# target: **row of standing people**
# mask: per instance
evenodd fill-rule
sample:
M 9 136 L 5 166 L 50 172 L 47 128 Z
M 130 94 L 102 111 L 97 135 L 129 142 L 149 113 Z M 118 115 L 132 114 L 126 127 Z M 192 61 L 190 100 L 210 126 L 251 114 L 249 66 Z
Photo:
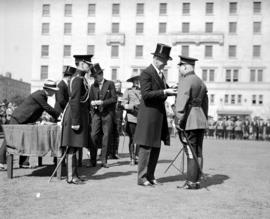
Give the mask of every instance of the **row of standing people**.
M 212 118 L 209 119 L 208 124 L 208 129 L 206 135 L 208 137 L 214 137 L 220 139 L 238 139 L 261 140 L 270 140 L 270 120 L 264 121 L 261 119 L 254 119 L 253 121 L 247 118 L 244 121 L 240 119 L 239 115 L 236 119 L 233 117 L 222 117 L 224 118 L 219 117 L 217 121 L 216 121 Z

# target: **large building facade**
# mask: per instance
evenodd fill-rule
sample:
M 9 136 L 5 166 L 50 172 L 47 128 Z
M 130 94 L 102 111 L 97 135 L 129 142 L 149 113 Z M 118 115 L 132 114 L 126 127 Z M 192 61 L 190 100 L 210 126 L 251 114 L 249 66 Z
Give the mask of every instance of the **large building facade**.
M 42 81 L 47 78 L 61 79 L 63 66 L 74 65 L 73 54 L 94 54 L 93 62 L 98 62 L 105 70 L 105 78 L 124 81 L 133 74 L 140 71 L 151 63 L 152 59 L 151 53 L 155 50 L 156 42 L 164 43 L 172 46 L 171 55 L 174 59 L 168 62 L 165 74 L 169 83 L 178 83 L 178 72 L 177 65 L 180 54 L 198 58 L 195 71 L 207 83 L 210 105 L 209 114 L 215 118 L 219 115 L 259 116 L 263 118 L 270 118 L 270 57 L 267 52 L 270 48 L 270 1 L 266 0 L 150 0 L 44 0 L 40 1 L 33 1 L 33 20 L 32 24 L 31 79 L 32 91 L 42 87 Z

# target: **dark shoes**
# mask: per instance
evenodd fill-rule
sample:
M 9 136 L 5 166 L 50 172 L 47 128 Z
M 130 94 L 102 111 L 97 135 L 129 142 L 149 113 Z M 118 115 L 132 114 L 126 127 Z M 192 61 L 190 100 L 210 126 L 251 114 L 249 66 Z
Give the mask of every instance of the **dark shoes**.
M 195 190 L 200 189 L 200 182 L 195 182 L 197 183 L 187 181 L 183 186 L 177 186 L 177 188 L 181 188 L 189 190 Z
M 72 178 L 71 180 L 67 180 L 68 185 L 69 184 L 73 184 L 78 185 L 85 184 L 84 181 L 79 178 Z
M 86 164 L 86 167 L 96 167 L 96 162 L 94 162 L 90 161 L 90 162 Z
M 159 182 L 155 179 L 153 180 L 148 181 L 153 185 L 156 186 L 164 185 L 163 184 Z
M 108 159 L 120 159 L 119 155 L 115 154 L 110 154 L 108 157 Z
M 103 163 L 102 162 L 101 167 L 105 168 L 109 168 L 109 165 L 107 163 Z
M 144 187 L 154 187 L 154 186 L 151 182 L 147 181 L 146 181 L 143 183 L 137 184 Z

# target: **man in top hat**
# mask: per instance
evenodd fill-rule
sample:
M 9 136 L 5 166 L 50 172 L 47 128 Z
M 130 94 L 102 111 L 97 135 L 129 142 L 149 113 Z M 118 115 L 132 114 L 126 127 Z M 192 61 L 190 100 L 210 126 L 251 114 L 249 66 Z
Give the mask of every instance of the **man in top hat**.
M 176 103 L 176 115 L 178 118 L 180 127 L 186 131 L 188 139 L 192 147 L 196 153 L 201 170 L 202 168 L 202 147 L 205 129 L 208 127 L 208 101 L 207 90 L 206 86 L 202 80 L 196 75 L 194 71 L 195 63 L 198 60 L 193 58 L 182 56 L 180 56 L 179 71 L 182 76 L 180 79 Z M 195 161 L 193 156 L 188 158 L 186 189 L 196 189 L 200 188 L 200 183 L 201 173 L 198 166 Z
M 115 86 L 113 81 L 108 80 L 104 79 L 103 74 L 103 70 L 98 63 L 96 63 L 90 67 L 91 77 L 93 77 L 95 81 L 91 86 L 90 91 L 90 101 L 92 112 L 91 136 L 94 145 L 90 148 L 91 158 L 91 162 L 94 167 L 96 164 L 96 159 L 98 146 L 101 142 L 102 147 L 101 150 L 101 157 L 102 167 L 108 168 L 107 159 L 107 153 L 111 138 L 113 123 L 113 118 L 115 111 L 115 107 L 117 100 L 116 91 Z
M 44 111 L 50 114 L 56 121 L 60 113 L 53 108 L 47 103 L 48 96 L 53 96 L 59 89 L 55 81 L 47 79 L 44 83 L 42 90 L 36 91 L 29 96 L 16 108 L 11 116 L 10 124 L 22 124 L 35 123 L 41 116 Z M 6 143 L 4 140 L 0 153 L 0 163 L 6 163 Z M 29 157 L 24 156 L 20 156 L 19 163 L 20 167 L 26 167 L 26 168 L 30 167 L 29 161 Z
M 58 84 L 59 91 L 55 93 L 55 107 L 54 105 L 55 110 L 61 113 L 63 112 L 69 100 L 69 93 L 68 88 L 71 77 L 76 71 L 76 69 L 69 66 L 67 66 L 64 71 L 63 74 L 63 78 Z
M 140 103 L 141 99 L 140 84 L 140 80 L 139 82 L 140 75 L 138 74 L 131 75 L 133 76 L 126 81 L 132 83 L 132 87 L 127 89 L 124 93 L 123 98 L 123 103 L 122 103 L 127 113 L 126 114 L 126 128 L 125 132 L 126 131 L 129 137 L 129 147 L 130 161 L 130 165 L 134 165 L 137 163 L 137 159 L 139 150 L 139 146 L 135 144 L 134 143 L 134 136 L 137 123 L 137 117 Z
M 156 49 L 157 50 L 153 53 L 153 62 L 147 68 L 143 70 L 140 76 L 141 95 L 142 96 L 137 119 L 137 124 L 134 137 L 134 143 L 140 146 L 139 152 L 138 169 L 138 177 L 137 184 L 143 186 L 150 186 L 157 185 L 158 183 L 154 175 L 160 151 L 161 144 L 161 140 L 163 140 L 166 146 L 170 144 L 170 137 L 168 128 L 166 112 L 164 103 L 168 96 L 177 94 L 175 89 L 168 89 L 164 76 L 162 71 L 167 64 L 167 60 L 172 60 L 170 53 L 171 47 L 167 45 L 158 43 Z

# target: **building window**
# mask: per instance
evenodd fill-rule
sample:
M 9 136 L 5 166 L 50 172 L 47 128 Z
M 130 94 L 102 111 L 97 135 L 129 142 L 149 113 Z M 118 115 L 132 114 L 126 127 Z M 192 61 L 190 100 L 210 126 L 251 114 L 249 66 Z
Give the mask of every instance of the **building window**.
M 230 2 L 229 5 L 229 12 L 232 16 L 232 14 L 236 14 L 237 12 L 237 2 Z
M 238 82 L 239 80 L 239 70 L 237 69 L 226 69 L 226 76 L 225 81 L 228 82 Z
M 119 56 L 119 45 L 112 45 L 111 48 L 111 57 L 114 58 L 118 58 Z
M 48 57 L 49 55 L 49 45 L 42 45 L 41 48 L 41 57 Z
M 211 45 L 206 45 L 205 48 L 205 58 L 212 58 L 213 56 L 213 46 Z
M 47 65 L 43 65 L 41 66 L 40 79 L 43 80 L 48 78 L 48 66 Z
M 72 4 L 65 4 L 65 9 L 64 14 L 67 18 L 68 17 L 72 16 Z
M 50 4 L 43 4 L 42 11 L 42 16 L 50 16 Z
M 250 72 L 250 82 L 263 82 L 263 70 L 261 69 L 251 69 Z
M 242 103 L 242 95 L 238 95 L 237 98 L 237 103 L 240 104 Z
M 214 69 L 210 69 L 209 72 L 209 81 L 211 82 L 215 81 L 215 73 Z
M 167 23 L 159 23 L 159 34 L 167 33 L 166 32 L 166 27 Z
M 112 33 L 119 33 L 119 23 L 112 23 Z
M 120 4 L 113 4 L 112 7 L 112 15 L 115 16 L 119 16 L 120 12 Z
M 256 95 L 252 95 L 252 104 L 254 105 L 257 103 L 256 98 L 257 100 Z
M 118 69 L 116 68 L 112 68 L 111 71 L 111 80 L 116 81 L 118 78 Z
M 253 45 L 253 58 L 260 58 L 261 54 L 261 46 L 259 45 Z
M 202 80 L 208 82 L 206 81 L 213 82 L 215 81 L 215 70 L 213 69 L 203 69 L 202 72 Z
M 207 78 L 208 73 L 206 69 L 203 69 L 202 74 L 202 79 L 203 81 L 207 81 L 207 80 L 208 76 Z
M 237 23 L 235 22 L 229 22 L 229 33 L 232 34 L 236 34 L 237 30 Z
M 206 22 L 205 25 L 205 32 L 208 33 L 212 33 L 213 31 L 213 23 L 211 22 Z
M 235 104 L 235 95 L 231 95 L 231 104 Z
M 49 34 L 50 28 L 50 23 L 42 23 L 42 30 L 41 31 L 42 35 L 46 35 Z
M 142 57 L 143 55 L 143 46 L 141 45 L 136 45 L 136 50 L 135 55 L 138 59 L 138 57 Z
M 229 57 L 230 58 L 235 58 L 236 56 L 236 45 L 229 45 L 229 55 L 228 53 Z
M 94 55 L 95 51 L 95 46 L 93 45 L 87 45 L 87 54 L 89 54 Z
M 88 23 L 88 35 L 94 34 L 95 32 L 95 23 Z
M 233 82 L 238 82 L 239 78 L 239 73 L 238 69 L 234 69 L 233 72 Z
M 94 4 L 88 4 L 88 16 L 95 16 L 96 10 L 96 5 Z
M 227 94 L 225 94 L 224 99 L 224 103 L 227 104 L 228 104 L 229 100 L 229 95 Z
M 212 94 L 210 96 L 210 104 L 214 104 L 215 100 L 215 96 L 216 95 Z
M 144 15 L 144 4 L 142 3 L 137 3 L 136 11 L 136 15 L 141 15 L 139 16 Z
M 263 95 L 259 95 L 258 105 L 259 103 L 259 105 L 263 105 Z
M 261 13 L 261 2 L 253 2 L 253 13 L 256 14 Z
M 181 54 L 184 56 L 189 56 L 189 46 L 187 45 L 182 45 L 181 50 Z
M 190 24 L 187 22 L 183 22 L 182 25 L 182 33 L 189 33 L 190 29 Z
M 71 35 L 72 31 L 72 23 L 64 23 L 64 35 Z
M 190 13 L 190 3 L 186 2 L 185 1 L 182 5 L 182 14 L 185 15 L 189 15 Z
M 71 56 L 71 45 L 64 45 L 64 52 L 63 53 L 64 57 L 68 57 Z
M 160 15 L 166 15 L 167 13 L 167 3 L 160 3 L 159 12 Z
M 144 30 L 144 23 L 136 23 L 136 34 L 143 34 Z
M 213 14 L 213 10 L 214 4 L 213 2 L 206 2 L 206 15 L 212 15 Z
M 261 32 L 261 22 L 253 22 L 253 33 L 256 34 L 260 34 Z

